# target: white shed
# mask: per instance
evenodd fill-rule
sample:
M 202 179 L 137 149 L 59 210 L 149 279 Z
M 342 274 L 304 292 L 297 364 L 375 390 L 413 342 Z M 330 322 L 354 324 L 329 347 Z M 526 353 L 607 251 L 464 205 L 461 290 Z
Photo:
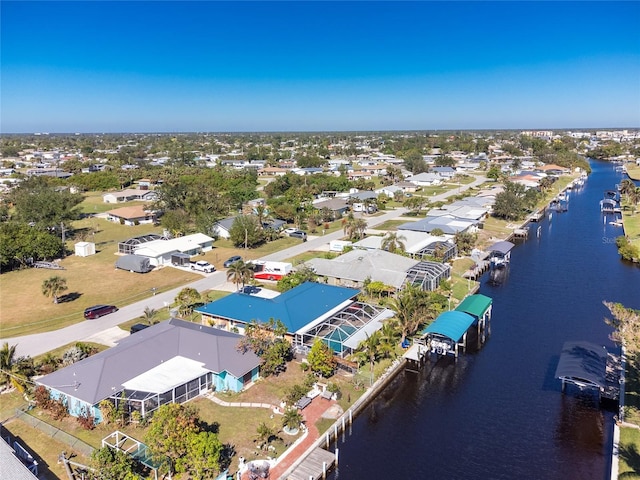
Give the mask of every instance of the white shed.
M 95 243 L 91 242 L 79 242 L 75 244 L 75 255 L 78 256 L 84 257 L 96 254 Z

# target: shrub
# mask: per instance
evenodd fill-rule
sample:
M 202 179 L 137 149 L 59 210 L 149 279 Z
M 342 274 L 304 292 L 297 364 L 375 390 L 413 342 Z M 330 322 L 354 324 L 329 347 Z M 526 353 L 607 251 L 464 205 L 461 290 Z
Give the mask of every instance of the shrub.
M 95 427 L 95 418 L 86 407 L 83 407 L 80 412 L 77 418 L 78 423 L 86 430 L 93 430 Z
M 295 404 L 299 400 L 306 394 L 308 390 L 305 386 L 300 384 L 296 384 L 291 387 L 287 392 L 285 396 L 285 402 L 291 405 Z
M 100 411 L 102 412 L 103 421 L 107 424 L 111 423 L 115 423 L 117 420 L 117 412 L 115 406 L 112 401 L 106 400 L 102 400 L 99 404 Z
M 35 388 L 34 394 L 36 406 L 43 409 L 48 409 L 51 401 L 50 393 L 48 389 L 41 385 Z
M 54 420 L 60 420 L 64 418 L 69 414 L 68 410 L 67 403 L 65 398 L 60 398 L 51 401 L 48 408 Z
M 139 411 L 135 410 L 131 413 L 130 418 L 130 422 L 137 426 L 141 426 L 143 418 L 141 413 Z

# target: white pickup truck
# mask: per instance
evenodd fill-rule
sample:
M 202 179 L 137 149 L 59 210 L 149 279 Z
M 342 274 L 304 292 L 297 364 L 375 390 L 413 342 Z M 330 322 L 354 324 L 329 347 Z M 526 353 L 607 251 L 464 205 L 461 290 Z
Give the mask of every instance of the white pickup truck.
M 204 261 L 198 261 L 196 262 L 191 262 L 191 269 L 194 270 L 200 271 L 206 273 L 210 273 L 215 271 L 215 267 L 208 262 Z

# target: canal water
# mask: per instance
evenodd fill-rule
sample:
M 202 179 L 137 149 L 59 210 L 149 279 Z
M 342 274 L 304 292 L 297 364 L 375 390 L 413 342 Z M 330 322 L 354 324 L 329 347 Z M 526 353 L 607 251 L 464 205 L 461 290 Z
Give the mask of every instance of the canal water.
M 560 381 L 553 377 L 564 341 L 585 340 L 617 350 L 608 337 L 610 329 L 603 321 L 608 312 L 601 302 L 608 299 L 640 310 L 640 269 L 622 262 L 617 253 L 615 237 L 622 234 L 622 229 L 604 222 L 599 207 L 604 191 L 614 189 L 623 177 L 608 163 L 592 162 L 593 171 L 584 187 L 569 194 L 569 210 L 540 222 L 540 237 L 535 236 L 535 223 L 529 239 L 512 250 L 510 274 L 501 286 L 489 286 L 487 275 L 483 276 L 480 292 L 493 298 L 492 334 L 484 347 L 457 359 L 442 359 L 429 365 L 419 374 L 403 373 L 359 416 L 338 443 L 340 464 L 332 479 L 463 479 L 602 480 L 609 476 L 614 411 L 601 410 L 594 395 L 570 387 L 562 395 Z

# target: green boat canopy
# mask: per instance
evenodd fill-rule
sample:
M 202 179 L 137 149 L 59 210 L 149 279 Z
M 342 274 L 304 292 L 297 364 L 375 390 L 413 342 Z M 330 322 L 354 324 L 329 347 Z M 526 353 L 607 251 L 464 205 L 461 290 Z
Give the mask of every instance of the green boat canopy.
M 454 310 L 445 312 L 439 315 L 434 322 L 429 325 L 422 331 L 422 335 L 433 334 L 438 334 L 449 338 L 455 342 L 459 341 L 468 329 L 476 320 L 474 317 L 466 313 Z
M 457 306 L 455 310 L 460 312 L 467 313 L 477 318 L 481 318 L 491 306 L 492 302 L 491 298 L 481 294 L 476 294 L 467 297 Z

